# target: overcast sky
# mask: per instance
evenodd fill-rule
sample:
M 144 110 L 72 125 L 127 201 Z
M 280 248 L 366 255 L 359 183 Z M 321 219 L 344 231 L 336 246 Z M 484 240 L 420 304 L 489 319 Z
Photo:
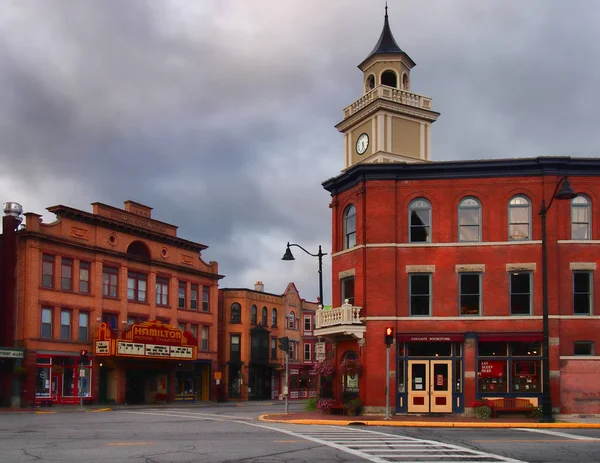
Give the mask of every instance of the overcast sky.
M 362 95 L 362 75 L 356 66 L 371 52 L 383 26 L 384 1 L 376 0 L 64 0 L 0 0 L 0 201 L 18 201 L 28 211 L 43 213 L 45 222 L 55 218 L 44 209 L 58 203 L 89 211 L 95 200 L 119 207 L 129 199 L 154 207 L 153 217 L 179 226 L 179 236 L 208 245 L 202 258 L 219 262 L 222 287 L 251 287 L 260 279 L 268 292 L 282 293 L 290 280 L 295 282 L 302 297 L 314 301 L 318 294 L 318 261 L 294 247 L 295 262 L 281 262 L 287 241 L 300 244 L 315 254 L 320 243 L 328 254 L 331 248 L 330 196 L 320 184 L 343 169 L 343 138 L 333 126 L 342 119 L 342 109 Z M 411 72 L 411 91 L 433 97 L 433 109 L 442 113 L 432 130 L 432 156 L 434 160 L 498 158 L 548 155 L 599 156 L 600 137 L 597 120 L 600 77 L 600 2 L 595 0 L 389 0 L 389 19 L 396 41 L 418 65 Z M 330 304 L 331 258 L 324 257 L 325 304 Z

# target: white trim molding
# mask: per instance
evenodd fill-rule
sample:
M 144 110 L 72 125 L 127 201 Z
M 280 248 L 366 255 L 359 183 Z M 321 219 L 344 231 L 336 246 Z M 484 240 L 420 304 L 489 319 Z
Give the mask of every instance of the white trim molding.
M 570 270 L 596 270 L 597 266 L 598 265 L 594 262 L 571 262 L 570 265 Z
M 536 263 L 507 263 L 506 266 L 506 271 L 508 272 L 525 271 L 536 271 Z
M 435 265 L 406 265 L 406 273 L 434 273 L 435 271 Z
M 355 276 L 355 268 L 354 268 L 339 272 L 338 277 L 340 280 L 351 276 Z
M 458 264 L 456 265 L 455 266 L 455 271 L 456 273 L 467 272 L 485 272 L 485 264 Z

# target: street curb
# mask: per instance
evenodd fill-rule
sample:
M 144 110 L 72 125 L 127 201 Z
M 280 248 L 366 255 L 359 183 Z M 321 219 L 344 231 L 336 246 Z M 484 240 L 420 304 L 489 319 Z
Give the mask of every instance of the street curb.
M 371 420 L 304 420 L 300 419 L 296 420 L 269 419 L 269 415 L 262 415 L 257 419 L 264 422 L 306 425 L 327 425 L 340 426 L 359 425 L 389 427 L 425 427 L 448 428 L 564 428 L 575 428 L 600 429 L 600 423 L 565 423 L 520 423 L 516 422 L 510 423 L 465 422 L 437 422 L 415 421 L 393 421 Z

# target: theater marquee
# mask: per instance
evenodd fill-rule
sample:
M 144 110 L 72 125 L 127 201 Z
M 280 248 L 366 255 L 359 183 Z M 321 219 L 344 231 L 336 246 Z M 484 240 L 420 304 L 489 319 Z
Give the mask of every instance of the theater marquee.
M 94 355 L 100 357 L 105 356 L 163 359 L 184 360 L 197 360 L 197 340 L 191 333 L 182 331 L 174 327 L 158 321 L 153 321 L 132 325 L 123 332 L 118 338 L 106 323 L 101 323 L 96 330 L 94 344 Z

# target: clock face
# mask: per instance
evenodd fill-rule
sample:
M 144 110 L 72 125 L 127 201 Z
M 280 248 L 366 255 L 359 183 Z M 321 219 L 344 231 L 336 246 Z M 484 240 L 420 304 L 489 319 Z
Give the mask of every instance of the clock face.
M 367 134 L 366 133 L 362 133 L 358 138 L 356 144 L 356 152 L 360 155 L 364 154 L 367 150 L 369 143 L 369 138 Z

